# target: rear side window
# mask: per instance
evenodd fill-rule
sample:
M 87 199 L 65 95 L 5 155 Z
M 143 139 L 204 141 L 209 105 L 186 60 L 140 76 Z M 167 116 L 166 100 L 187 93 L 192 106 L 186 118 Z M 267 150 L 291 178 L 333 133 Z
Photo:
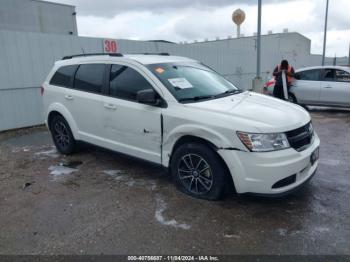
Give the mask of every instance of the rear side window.
M 311 69 L 313 70 L 309 70 L 298 72 L 295 77 L 296 79 L 300 80 L 315 81 L 319 81 L 320 79 L 320 70 L 318 69 Z
M 67 66 L 64 66 L 59 68 L 53 76 L 50 81 L 50 84 L 53 85 L 65 87 L 70 87 L 71 80 L 74 75 L 75 71 L 76 71 L 77 65 L 71 65 Z
M 343 82 L 350 82 L 350 73 L 342 70 L 336 70 L 336 81 Z
M 129 67 L 114 64 L 111 66 L 110 79 L 110 95 L 116 97 L 128 100 L 136 101 L 137 93 L 139 91 L 149 89 L 153 89 L 152 85 L 139 73 L 135 70 Z
M 101 93 L 102 91 L 103 84 L 104 80 L 105 68 L 105 64 L 84 64 L 80 65 L 75 75 L 74 85 L 74 89 L 78 89 L 83 91 L 97 93 Z

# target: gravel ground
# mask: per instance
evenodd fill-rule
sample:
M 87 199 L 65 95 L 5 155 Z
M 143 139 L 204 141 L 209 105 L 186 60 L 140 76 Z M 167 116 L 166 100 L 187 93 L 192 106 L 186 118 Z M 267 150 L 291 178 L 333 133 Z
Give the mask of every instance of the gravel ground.
M 350 197 L 350 110 L 313 108 L 311 112 L 315 128 L 321 138 L 320 164 L 316 175 L 306 187 L 287 198 L 271 199 L 231 195 L 223 201 L 213 202 L 194 199 L 176 190 L 165 170 L 159 167 L 105 150 L 86 145 L 74 156 L 63 156 L 57 153 L 45 128 L 40 127 L 3 133 L 0 138 L 0 254 L 272 254 L 350 254 L 350 205 L 348 201 Z

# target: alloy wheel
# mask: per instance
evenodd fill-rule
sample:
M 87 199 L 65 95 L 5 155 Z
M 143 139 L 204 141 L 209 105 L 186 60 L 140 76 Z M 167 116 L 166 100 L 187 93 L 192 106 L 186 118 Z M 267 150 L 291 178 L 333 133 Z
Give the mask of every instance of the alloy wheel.
M 197 195 L 204 194 L 210 191 L 212 187 L 213 183 L 213 176 L 212 171 L 210 166 L 205 159 L 200 156 L 196 154 L 185 154 L 181 159 L 178 166 L 178 176 L 181 182 L 188 191 L 192 193 Z
M 67 127 L 66 124 L 60 121 L 54 124 L 54 128 L 53 133 L 54 131 L 54 137 L 57 144 L 63 148 L 66 148 L 68 145 L 69 147 L 70 139 L 69 132 Z

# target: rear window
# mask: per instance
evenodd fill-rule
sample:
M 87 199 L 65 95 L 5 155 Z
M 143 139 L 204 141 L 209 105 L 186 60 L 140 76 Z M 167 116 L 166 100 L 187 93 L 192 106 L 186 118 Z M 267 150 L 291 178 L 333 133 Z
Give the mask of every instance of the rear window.
M 53 85 L 65 87 L 70 87 L 71 80 L 76 70 L 77 66 L 78 65 L 70 65 L 68 66 L 64 66 L 59 68 L 53 76 L 50 81 L 50 84 Z
M 105 71 L 105 64 L 83 64 L 81 65 L 80 65 L 75 75 L 74 85 L 74 89 L 78 89 L 84 91 L 96 93 L 101 93 L 102 91 L 103 84 Z

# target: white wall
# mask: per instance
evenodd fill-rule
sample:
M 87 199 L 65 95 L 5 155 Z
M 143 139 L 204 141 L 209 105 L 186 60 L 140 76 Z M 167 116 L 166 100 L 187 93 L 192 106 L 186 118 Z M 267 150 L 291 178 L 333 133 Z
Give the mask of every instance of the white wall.
M 53 65 L 55 61 L 60 59 L 66 55 L 81 53 L 82 48 L 87 52 L 102 52 L 102 39 L 89 38 L 66 35 L 44 34 L 28 32 L 10 31 L 0 31 L 0 131 L 10 129 L 35 125 L 43 123 L 42 110 L 42 103 L 40 95 L 40 87 Z

